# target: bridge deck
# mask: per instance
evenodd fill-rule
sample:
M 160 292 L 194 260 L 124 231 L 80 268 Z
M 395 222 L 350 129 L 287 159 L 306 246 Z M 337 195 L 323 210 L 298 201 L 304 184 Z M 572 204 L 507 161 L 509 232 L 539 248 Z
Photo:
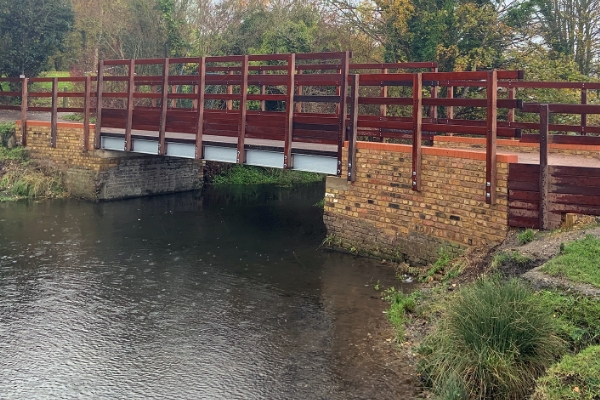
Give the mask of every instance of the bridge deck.
M 292 169 L 310 172 L 315 172 L 336 175 L 338 167 L 337 158 L 338 146 L 334 145 L 318 143 L 292 142 Z M 284 140 L 247 138 L 244 142 L 246 164 L 258 166 L 281 168 L 284 163 Z M 236 163 L 238 138 L 229 136 L 204 135 L 202 144 L 204 160 Z M 180 132 L 167 132 L 165 136 L 166 148 L 166 155 L 187 158 L 195 158 L 196 151 L 195 147 L 196 135 Z M 132 130 L 132 152 L 157 155 L 158 153 L 159 133 L 155 131 L 137 130 Z M 102 128 L 101 149 L 123 151 L 125 147 L 125 130 L 117 128 Z

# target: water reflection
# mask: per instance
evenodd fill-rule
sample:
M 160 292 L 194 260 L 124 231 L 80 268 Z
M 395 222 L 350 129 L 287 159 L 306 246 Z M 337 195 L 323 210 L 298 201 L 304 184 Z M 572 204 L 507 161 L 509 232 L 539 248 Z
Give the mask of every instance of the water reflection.
M 382 302 L 372 298 L 373 289 L 364 285 L 377 280 L 392 281 L 392 271 L 375 266 L 372 261 L 316 250 L 325 235 L 320 209 L 312 206 L 324 195 L 322 185 L 298 189 L 254 188 L 245 191 L 233 190 L 206 191 L 202 197 L 192 193 L 96 204 L 74 200 L 0 205 L 0 398 L 167 398 L 247 399 L 394 398 L 399 385 L 387 389 L 380 382 L 386 371 L 359 358 L 353 351 L 353 344 L 374 324 L 381 323 Z

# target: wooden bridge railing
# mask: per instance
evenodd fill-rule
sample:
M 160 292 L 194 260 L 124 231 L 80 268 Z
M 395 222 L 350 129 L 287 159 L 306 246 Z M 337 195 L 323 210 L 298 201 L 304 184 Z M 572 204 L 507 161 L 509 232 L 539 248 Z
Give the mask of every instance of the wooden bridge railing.
M 307 142 L 337 145 L 338 174 L 341 174 L 342 150 L 345 141 L 349 140 L 352 146 L 349 161 L 349 179 L 354 180 L 356 164 L 352 161 L 355 141 L 360 137 L 376 140 L 407 140 L 413 144 L 413 190 L 420 190 L 421 180 L 420 164 L 422 140 L 431 140 L 436 134 L 486 136 L 486 201 L 495 203 L 496 137 L 520 138 L 524 141 L 539 141 L 539 134 L 521 134 L 522 130 L 539 131 L 539 123 L 515 121 L 515 111 L 524 105 L 517 97 L 517 89 L 531 88 L 580 89 L 582 103 L 587 103 L 587 90 L 600 90 L 600 83 L 540 82 L 523 82 L 523 71 L 438 72 L 436 63 L 350 64 L 351 52 L 328 53 L 232 56 L 192 58 L 109 60 L 100 62 L 97 77 L 0 79 L 14 87 L 21 85 L 21 91 L 0 92 L 0 99 L 12 99 L 14 105 L 0 105 L 0 109 L 21 110 L 22 140 L 26 144 L 27 111 L 51 112 L 52 124 L 51 146 L 56 146 L 57 112 L 84 113 L 83 151 L 89 149 L 89 122 L 91 113 L 96 113 L 95 149 L 100 147 L 100 133 L 112 129 L 122 130 L 125 138 L 125 151 L 131 151 L 133 130 L 158 131 L 159 154 L 165 154 L 167 132 L 186 134 L 195 142 L 197 158 L 202 158 L 203 142 L 207 136 L 237 138 L 238 162 L 244 163 L 244 148 L 247 137 L 282 141 L 284 150 L 284 168 L 291 168 L 292 142 Z M 577 133 L 581 136 L 552 135 L 556 143 L 598 144 L 600 128 L 587 125 L 587 115 L 594 111 L 590 107 L 581 109 L 581 125 L 549 124 L 549 130 Z M 457 107 L 485 110 L 485 119 L 456 119 Z M 29 92 L 29 84 L 51 83 L 50 92 Z M 462 94 L 475 87 L 479 98 L 458 97 L 455 88 L 462 88 Z M 29 105 L 36 98 L 51 98 L 50 106 Z M 76 98 L 76 104 L 59 106 L 59 98 Z M 62 92 L 57 89 L 64 83 L 75 85 L 72 91 Z M 498 118 L 498 109 L 508 109 L 506 120 Z M 499 91 L 507 91 L 507 98 L 499 98 Z M 437 117 L 440 110 L 445 114 L 445 118 Z
M 600 114 L 600 105 L 545 104 L 527 103 L 523 105 L 523 112 L 539 114 L 540 118 L 539 130 L 540 156 L 540 164 L 519 164 L 511 165 L 509 171 L 509 198 L 510 202 L 509 225 L 517 227 L 529 227 L 543 229 L 551 229 L 556 228 L 560 225 L 562 213 L 573 213 L 600 216 L 600 168 L 591 168 L 578 165 L 568 166 L 549 165 L 549 144 L 554 143 L 564 143 L 566 135 L 549 135 L 554 128 L 549 122 L 552 113 L 581 115 L 594 114 Z M 577 141 L 581 139 L 598 139 L 598 137 L 569 136 Z

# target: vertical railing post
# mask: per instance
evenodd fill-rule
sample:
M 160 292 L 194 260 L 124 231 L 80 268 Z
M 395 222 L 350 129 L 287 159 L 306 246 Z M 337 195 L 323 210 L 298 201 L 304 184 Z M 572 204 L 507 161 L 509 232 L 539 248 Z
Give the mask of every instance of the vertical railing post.
M 83 122 L 83 136 L 81 146 L 83 152 L 87 152 L 89 149 L 90 120 L 91 91 L 91 76 L 85 76 L 84 87 L 84 102 L 83 107 L 84 111 Z
M 350 127 L 349 125 L 348 151 L 347 180 L 350 182 L 355 182 L 356 178 L 357 148 L 357 136 L 359 93 L 360 75 L 355 74 L 350 75 L 351 79 L 350 110 Z
M 430 111 L 429 115 L 432 120 L 433 123 L 437 123 L 438 114 L 438 110 L 436 105 L 432 105 L 431 107 L 430 105 Z M 438 97 L 438 88 L 437 81 L 433 81 L 435 82 L 432 82 L 431 93 L 431 98 L 433 99 L 437 99 Z M 436 73 L 438 72 L 438 68 L 436 67 L 432 68 L 432 72 Z
M 298 102 L 295 104 L 295 108 L 297 113 L 301 113 L 302 111 L 302 102 Z M 296 93 L 299 97 L 300 96 L 303 94 L 303 87 L 302 85 L 298 85 L 296 88 Z M 298 70 L 298 74 L 302 74 L 302 70 L 300 70 L 299 72 Z
M 237 157 L 236 162 L 240 164 L 245 164 L 245 141 L 246 125 L 247 105 L 249 62 L 249 58 L 247 54 L 243 58 L 241 73 L 241 78 L 240 93 L 241 97 L 240 104 L 240 119 L 238 135 Z
M 135 81 L 135 60 L 131 59 L 129 63 L 128 77 L 127 96 L 127 114 L 125 134 L 125 143 L 124 150 L 129 153 L 132 149 L 132 126 L 134 103 Z
M 21 137 L 21 145 L 26 148 L 27 144 L 27 123 L 28 101 L 28 87 L 29 79 L 25 77 L 21 81 L 22 85 L 21 98 L 21 130 L 22 128 Z
M 346 131 L 347 105 L 347 92 L 349 73 L 349 66 L 350 52 L 345 52 L 342 60 L 341 71 L 341 80 L 339 88 L 339 94 L 340 98 L 338 114 L 339 127 L 338 136 L 338 158 L 337 175 L 341 175 L 342 169 L 342 151 L 345 139 Z
M 230 100 L 226 100 L 226 107 L 227 111 L 231 111 L 233 107 L 233 100 L 229 99 Z M 233 86 L 228 84 L 227 87 L 227 95 L 232 95 L 233 93 Z M 234 73 L 234 72 L 230 70 L 228 73 L 229 75 L 233 75 Z
M 422 100 L 423 96 L 422 89 L 422 73 L 417 73 L 413 75 L 413 128 L 412 151 L 412 175 L 411 179 L 412 185 L 412 190 L 417 191 L 421 191 L 421 180 L 422 158 Z
M 486 90 L 487 100 L 487 124 L 486 147 L 486 203 L 492 205 L 496 203 L 496 164 L 497 158 L 496 154 L 497 138 L 497 70 L 488 71 Z
M 548 158 L 549 136 L 549 109 L 548 104 L 541 104 L 539 109 L 540 117 L 540 166 L 539 189 L 540 194 L 539 213 L 539 229 L 544 230 L 549 228 L 549 175 Z
M 512 125 L 515 121 L 515 109 L 513 108 L 509 108 L 508 111 L 507 119 L 509 123 L 509 126 L 512 127 Z M 516 87 L 509 87 L 508 90 L 508 99 L 513 100 L 516 98 Z
M 158 90 L 156 85 L 151 85 L 151 92 L 154 94 L 158 93 Z M 157 107 L 157 98 L 155 97 L 153 97 L 151 101 L 152 108 L 153 107 Z
M 387 85 L 383 85 L 380 90 L 380 95 L 383 99 L 388 97 L 388 87 Z M 381 104 L 380 107 L 380 117 L 385 118 L 387 115 L 387 104 Z M 381 135 L 381 128 L 379 131 L 380 136 L 376 140 L 383 143 L 384 139 Z M 381 70 L 382 74 L 388 74 L 388 70 L 389 69 L 385 68 Z
M 295 74 L 296 70 L 295 61 L 295 54 L 288 54 L 288 64 L 287 69 L 288 77 L 286 107 L 286 123 L 284 131 L 284 154 L 283 169 L 291 169 L 293 166 L 292 152 L 293 132 L 294 103 L 295 89 Z
M 160 119 L 159 135 L 158 154 L 163 155 L 165 154 L 166 140 L 166 131 L 167 115 L 168 107 L 169 79 L 170 59 L 166 58 L 163 65 L 162 86 L 161 110 Z
M 266 103 L 264 99 L 262 100 L 260 100 L 260 109 L 263 113 L 266 109 Z M 260 86 L 260 94 L 264 96 L 265 94 L 266 96 L 266 85 L 262 84 Z M 261 70 L 261 75 L 266 75 L 266 70 Z
M 195 156 L 197 160 L 203 158 L 203 134 L 204 112 L 205 99 L 206 65 L 206 61 L 205 57 L 201 57 L 198 68 L 198 75 L 199 73 L 197 108 L 198 111 L 196 145 L 195 152 Z
M 446 117 L 448 120 L 451 124 L 451 120 L 454 119 L 454 106 L 447 106 L 446 109 Z M 449 99 L 453 99 L 454 97 L 454 87 L 452 86 L 448 86 L 447 89 L 447 98 Z M 448 133 L 448 136 L 452 136 L 455 134 L 451 133 Z
M 382 85 L 380 89 L 380 96 L 383 98 L 387 98 L 388 94 L 388 86 L 386 85 Z M 380 116 L 382 117 L 386 117 L 387 113 L 387 104 L 381 104 L 380 107 Z M 383 74 L 387 74 L 389 69 L 385 68 L 381 70 L 382 75 Z
M 581 116 L 581 134 L 586 137 L 587 133 L 586 129 L 587 123 L 587 114 L 582 113 Z M 583 105 L 587 104 L 587 88 L 585 88 L 585 83 L 582 84 L 581 93 L 581 104 Z
M 101 149 L 101 137 L 102 115 L 103 91 L 104 82 L 103 84 L 103 77 L 104 61 L 99 59 L 98 66 L 97 85 L 96 98 L 97 96 L 96 108 L 96 119 L 95 128 L 94 149 Z
M 54 77 L 52 81 L 52 92 L 51 109 L 52 107 L 51 116 L 51 126 L 50 145 L 51 149 L 56 147 L 57 131 L 57 120 L 58 98 L 58 78 Z

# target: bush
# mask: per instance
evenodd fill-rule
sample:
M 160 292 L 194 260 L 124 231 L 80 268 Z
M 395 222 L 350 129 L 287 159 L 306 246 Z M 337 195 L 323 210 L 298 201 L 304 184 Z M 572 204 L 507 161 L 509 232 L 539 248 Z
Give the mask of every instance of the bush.
M 215 176 L 212 183 L 216 186 L 223 185 L 242 185 L 265 184 L 274 184 L 287 187 L 297 184 L 305 184 L 323 181 L 323 175 L 316 173 L 269 168 L 241 165 L 235 165 L 231 168 L 226 170 L 223 174 Z
M 556 335 L 552 315 L 533 295 L 531 291 L 517 280 L 503 281 L 497 278 L 480 280 L 462 289 L 447 304 L 436 332 L 427 338 L 423 347 L 425 357 L 422 366 L 424 372 L 430 379 L 435 391 L 444 398 L 507 399 L 522 399 L 531 389 L 535 381 L 563 350 L 562 342 Z
M 581 399 L 593 400 L 600 399 L 600 346 L 592 346 L 573 356 L 569 355 L 565 356 L 560 362 L 552 366 L 546 375 L 538 380 L 534 395 L 532 397 L 533 400 L 558 400 Z
M 15 124 L 13 123 L 0 123 L 0 146 L 2 146 L 6 147 L 8 144 L 9 139 L 15 135 Z
M 521 245 L 523 245 L 527 244 L 531 242 L 535 239 L 535 234 L 533 230 L 531 229 L 526 229 L 526 230 L 520 233 L 517 237 L 518 240 Z

